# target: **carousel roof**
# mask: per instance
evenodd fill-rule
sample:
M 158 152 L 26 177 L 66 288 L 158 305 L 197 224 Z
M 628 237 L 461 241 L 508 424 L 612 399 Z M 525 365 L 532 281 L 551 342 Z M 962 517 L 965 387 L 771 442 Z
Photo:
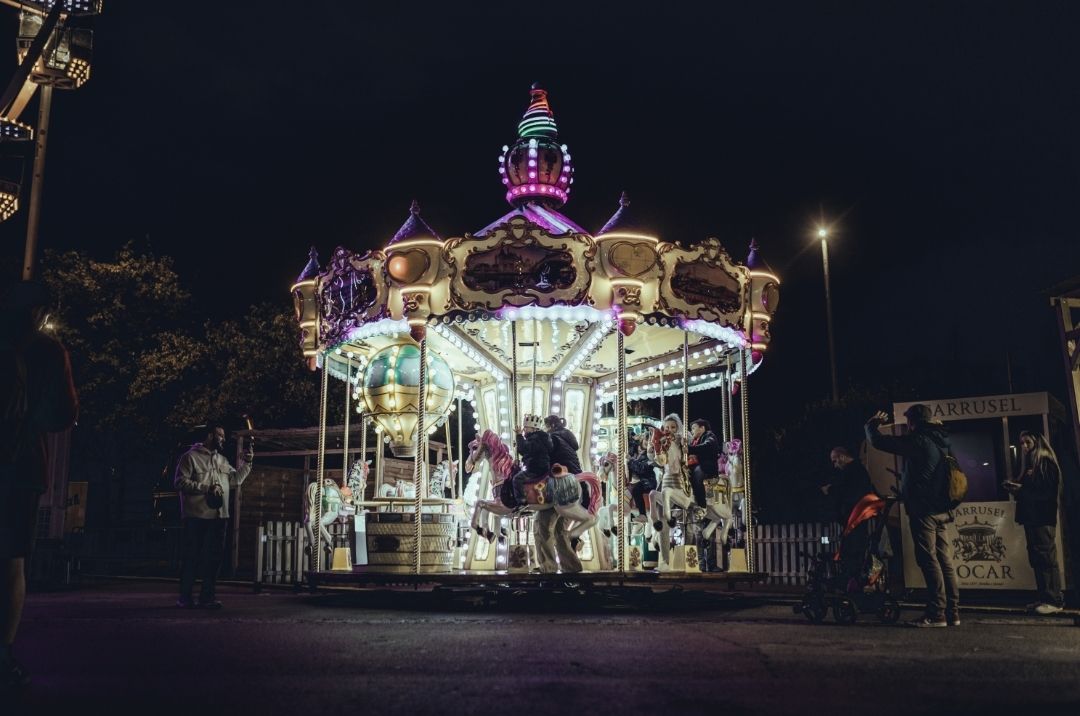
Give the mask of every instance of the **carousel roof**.
M 529 202 L 521 206 L 517 206 L 511 211 L 473 234 L 478 237 L 486 236 L 496 228 L 507 223 L 515 217 L 521 217 L 552 235 L 561 235 L 569 233 L 586 234 L 587 232 L 573 221 L 554 209 L 533 202 Z
M 323 270 L 313 256 L 294 288 L 304 352 L 309 358 L 337 355 L 335 348 L 365 356 L 396 342 L 427 337 L 459 375 L 481 381 L 507 375 L 514 365 L 535 365 L 537 373 L 551 380 L 609 379 L 618 366 L 617 333 L 623 333 L 629 372 L 643 388 L 681 362 L 684 338 L 688 336 L 691 377 L 702 389 L 713 384 L 704 379 L 721 364 L 734 371 L 740 349 L 751 349 L 756 365 L 769 340 L 769 325 L 778 300 L 778 279 L 765 265 L 755 242 L 746 265 L 734 260 L 715 237 L 696 243 L 659 241 L 656 231 L 637 220 L 624 193 L 616 212 L 594 237 L 560 212 L 573 180 L 568 147 L 558 143 L 557 127 L 545 91 L 535 84 L 513 145 L 504 145 L 498 168 L 512 210 L 476 232 L 443 240 L 421 217 L 415 201 L 403 226 L 382 249 L 360 253 L 339 246 Z M 345 377 L 347 372 L 331 358 L 331 373 Z M 514 323 L 518 342 L 511 339 L 510 323 Z
M 392 238 L 388 245 L 392 245 L 397 243 L 420 238 L 431 238 L 442 241 L 439 235 L 424 221 L 420 215 L 419 203 L 414 199 L 411 204 L 410 209 L 410 215 Z
M 620 233 L 629 233 L 650 236 L 656 235 L 651 229 L 639 221 L 634 212 L 630 210 L 630 200 L 625 190 L 621 195 L 619 202 L 619 208 L 597 233 L 597 237 L 609 234 Z

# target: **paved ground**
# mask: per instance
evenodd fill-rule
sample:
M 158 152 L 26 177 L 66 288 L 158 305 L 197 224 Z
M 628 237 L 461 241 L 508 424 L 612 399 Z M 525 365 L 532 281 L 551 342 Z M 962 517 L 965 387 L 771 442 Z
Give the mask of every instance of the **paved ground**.
M 592 599 L 572 593 L 545 597 L 546 611 L 532 594 L 508 595 L 490 605 L 479 594 L 451 601 L 413 592 L 315 595 L 223 589 L 226 609 L 216 613 L 181 611 L 173 607 L 173 584 L 109 583 L 75 592 L 32 595 L 18 649 L 37 682 L 11 713 L 124 713 L 338 714 L 618 713 L 685 714 L 847 713 L 1054 714 L 1080 714 L 1080 630 L 1070 618 L 1048 620 L 1005 614 L 965 614 L 963 627 L 946 630 L 919 630 L 868 623 L 849 627 L 809 624 L 786 607 L 723 595 L 666 595 L 644 606 L 627 600 Z

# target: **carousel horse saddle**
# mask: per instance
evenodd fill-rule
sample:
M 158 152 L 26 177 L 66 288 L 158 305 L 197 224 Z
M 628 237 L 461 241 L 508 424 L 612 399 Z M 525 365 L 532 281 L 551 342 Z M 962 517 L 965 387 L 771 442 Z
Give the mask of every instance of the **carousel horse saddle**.
M 533 505 L 539 505 L 552 504 L 562 506 L 575 503 L 580 497 L 577 478 L 571 475 L 565 475 L 558 477 L 547 475 L 540 478 L 530 480 L 524 483 L 525 492 L 528 504 Z

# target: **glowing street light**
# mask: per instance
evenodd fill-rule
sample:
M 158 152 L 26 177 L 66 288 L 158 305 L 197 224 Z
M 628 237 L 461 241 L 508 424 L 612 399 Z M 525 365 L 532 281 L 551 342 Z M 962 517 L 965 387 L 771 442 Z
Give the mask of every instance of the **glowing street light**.
M 827 320 L 828 339 L 832 392 L 832 401 L 834 405 L 839 404 L 839 397 L 837 373 L 831 300 L 830 279 L 828 253 L 828 239 L 830 232 L 829 228 L 823 224 L 818 226 L 816 233 L 821 243 L 824 273 Z

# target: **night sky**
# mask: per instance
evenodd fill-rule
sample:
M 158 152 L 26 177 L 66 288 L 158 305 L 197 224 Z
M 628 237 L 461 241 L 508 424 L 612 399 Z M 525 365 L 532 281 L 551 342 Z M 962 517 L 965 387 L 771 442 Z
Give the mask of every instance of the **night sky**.
M 85 249 L 104 257 L 130 239 L 176 258 L 179 270 L 211 318 L 239 316 L 256 300 L 283 300 L 312 243 L 324 258 L 339 244 L 358 250 L 385 245 L 417 197 L 425 219 L 445 237 L 477 230 L 508 210 L 495 166 L 501 145 L 512 142 L 534 80 L 547 87 L 561 136 L 574 156 L 576 183 L 564 213 L 594 231 L 614 212 L 622 189 L 664 239 L 691 242 L 715 235 L 740 259 L 753 236 L 785 281 L 771 349 L 757 389 L 776 421 L 829 392 L 820 251 L 809 235 L 819 212 L 838 219 L 832 267 L 841 380 L 870 377 L 914 356 L 987 362 L 1005 371 L 1005 352 L 1012 353 L 1017 390 L 1064 389 L 1053 314 L 1041 291 L 1080 272 L 1080 246 L 1075 239 L 1080 188 L 1080 53 L 1076 40 L 1080 8 L 1063 2 L 898 4 L 829 2 L 751 5 L 711 11 L 653 4 L 639 11 L 626 3 L 502 4 L 489 11 L 454 3 L 378 8 L 356 2 L 225 2 L 185 4 L 110 0 L 96 24 L 94 74 L 83 90 L 56 94 L 48 163 L 42 247 Z M 21 257 L 26 211 L 0 227 L 4 252 Z M 15 68 L 15 10 L 1 6 L 3 37 L 9 37 L 8 73 Z

